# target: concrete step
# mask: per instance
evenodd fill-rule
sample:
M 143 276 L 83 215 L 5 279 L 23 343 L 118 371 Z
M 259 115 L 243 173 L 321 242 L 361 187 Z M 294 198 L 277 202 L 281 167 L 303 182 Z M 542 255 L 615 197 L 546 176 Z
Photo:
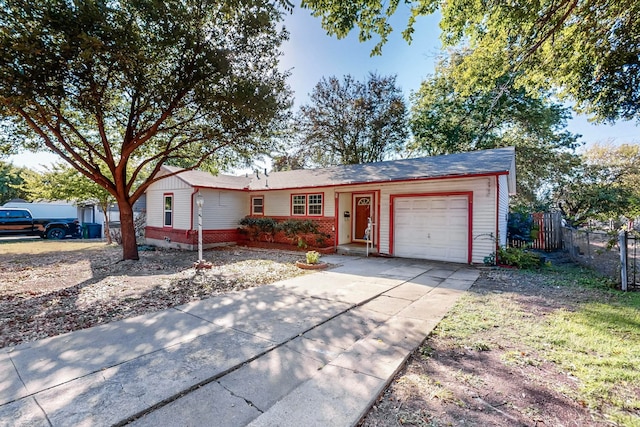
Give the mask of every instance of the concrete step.
M 367 250 L 366 246 L 362 245 L 338 245 L 336 251 L 336 253 L 339 255 L 364 256 L 368 255 L 367 254 Z M 369 255 L 376 255 L 377 253 L 376 249 L 369 247 Z

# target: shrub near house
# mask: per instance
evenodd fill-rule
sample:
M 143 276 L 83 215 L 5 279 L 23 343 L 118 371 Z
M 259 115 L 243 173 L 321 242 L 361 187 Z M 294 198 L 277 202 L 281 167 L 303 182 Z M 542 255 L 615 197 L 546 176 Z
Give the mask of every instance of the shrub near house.
M 241 229 L 239 230 L 241 235 L 245 237 L 250 241 L 278 243 L 288 243 L 304 249 L 310 246 L 321 248 L 332 246 L 330 234 L 321 232 L 317 223 L 312 220 L 303 220 L 289 219 L 278 222 L 276 219 L 267 217 L 252 217 L 248 216 L 240 221 Z

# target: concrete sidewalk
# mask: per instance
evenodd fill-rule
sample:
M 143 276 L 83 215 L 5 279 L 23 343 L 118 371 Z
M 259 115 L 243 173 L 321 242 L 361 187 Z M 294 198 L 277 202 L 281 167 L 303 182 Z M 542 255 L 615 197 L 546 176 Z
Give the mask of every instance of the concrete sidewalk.
M 324 256 L 323 261 L 342 265 L 333 269 L 188 304 L 163 311 L 0 350 L 0 426 L 102 426 L 130 424 L 141 426 L 350 426 L 358 422 L 412 352 L 478 277 L 478 270 L 459 265 L 400 259 Z

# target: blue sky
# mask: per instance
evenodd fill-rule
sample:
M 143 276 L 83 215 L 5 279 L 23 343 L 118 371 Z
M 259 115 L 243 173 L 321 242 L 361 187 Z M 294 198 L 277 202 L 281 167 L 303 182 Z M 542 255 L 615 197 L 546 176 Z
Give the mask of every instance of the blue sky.
M 397 82 L 404 92 L 407 99 L 411 91 L 416 91 L 423 79 L 433 72 L 441 44 L 439 39 L 438 14 L 419 18 L 416 24 L 411 46 L 401 36 L 401 31 L 405 28 L 408 17 L 408 10 L 401 2 L 398 13 L 393 16 L 391 23 L 394 30 L 385 46 L 381 56 L 371 57 L 370 52 L 376 41 L 360 43 L 356 32 L 341 40 L 327 36 L 325 31 L 321 28 L 320 19 L 310 16 L 309 11 L 296 7 L 293 13 L 285 18 L 285 25 L 290 33 L 290 40 L 283 45 L 284 54 L 281 60 L 281 68 L 291 70 L 289 83 L 294 92 L 296 108 L 308 102 L 308 95 L 319 80 L 323 77 L 335 76 L 339 78 L 349 73 L 358 80 L 365 80 L 369 72 L 376 72 L 382 75 L 397 74 Z M 613 126 L 605 125 L 594 125 L 588 122 L 586 116 L 574 116 L 569 123 L 569 131 L 580 134 L 587 144 L 611 141 L 616 144 L 627 143 L 640 143 L 639 128 L 632 122 L 622 122 Z M 45 153 L 27 153 L 10 158 L 16 165 L 36 168 L 42 164 L 48 164 L 57 161 L 57 156 Z

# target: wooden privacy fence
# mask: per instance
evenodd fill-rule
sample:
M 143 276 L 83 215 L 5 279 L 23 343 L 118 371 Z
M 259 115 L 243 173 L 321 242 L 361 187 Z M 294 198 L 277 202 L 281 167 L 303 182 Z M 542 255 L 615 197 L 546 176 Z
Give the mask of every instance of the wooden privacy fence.
M 562 248 L 562 217 L 560 212 L 540 212 L 531 214 L 532 223 L 534 231 L 532 233 L 532 240 L 528 241 L 517 239 L 509 239 L 508 246 L 515 247 L 527 247 L 540 250 L 549 251 L 557 250 Z

